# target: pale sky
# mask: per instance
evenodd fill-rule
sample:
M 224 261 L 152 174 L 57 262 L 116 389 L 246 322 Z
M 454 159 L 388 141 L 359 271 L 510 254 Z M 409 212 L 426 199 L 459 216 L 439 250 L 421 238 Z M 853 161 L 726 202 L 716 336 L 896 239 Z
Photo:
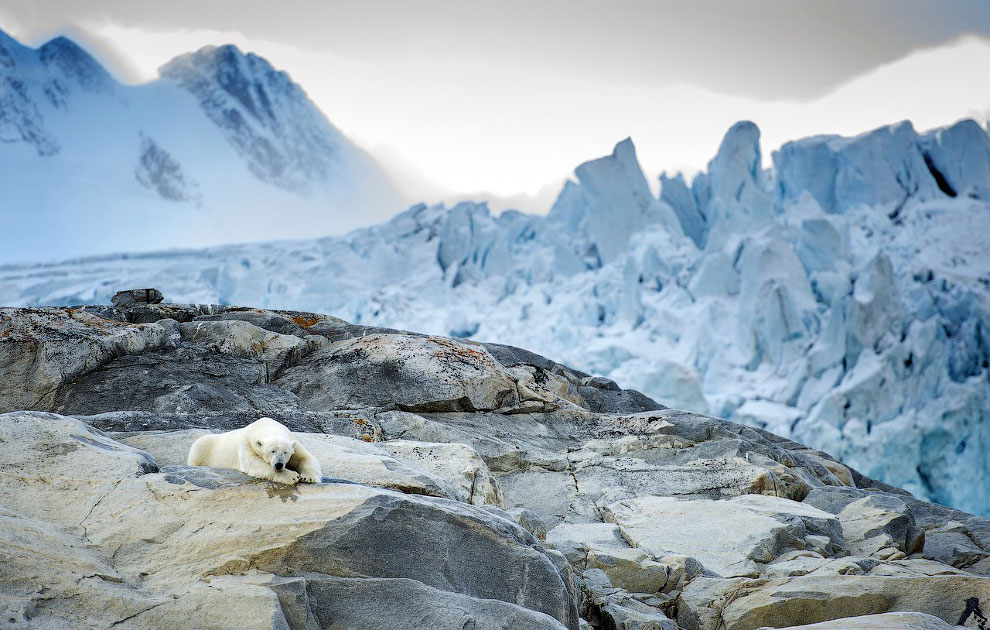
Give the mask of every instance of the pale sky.
M 155 79 L 158 67 L 176 55 L 210 44 L 234 43 L 290 73 L 338 128 L 372 152 L 390 170 L 412 199 L 429 201 L 488 195 L 498 206 L 545 212 L 564 179 L 580 162 L 609 153 L 616 142 L 631 135 L 650 182 L 662 171 L 704 169 L 726 129 L 738 119 L 751 119 L 762 128 L 765 154 L 789 139 L 821 133 L 853 134 L 908 118 L 920 129 L 949 124 L 965 116 L 984 121 L 990 111 L 990 2 L 967 0 L 739 0 L 720 2 L 689 0 L 495 2 L 373 0 L 366 2 L 141 1 L 5 0 L 0 6 L 0 28 L 31 45 L 39 45 L 55 34 L 66 33 L 91 50 L 121 80 L 138 83 Z

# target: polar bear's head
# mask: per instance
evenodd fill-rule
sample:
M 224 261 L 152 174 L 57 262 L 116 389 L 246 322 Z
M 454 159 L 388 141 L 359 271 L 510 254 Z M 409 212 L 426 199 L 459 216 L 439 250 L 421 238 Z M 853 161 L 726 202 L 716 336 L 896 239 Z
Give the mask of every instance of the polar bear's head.
M 277 435 L 275 436 L 267 436 L 255 437 L 252 441 L 251 446 L 256 453 L 260 457 L 276 471 L 281 471 L 288 463 L 294 453 L 294 441 Z

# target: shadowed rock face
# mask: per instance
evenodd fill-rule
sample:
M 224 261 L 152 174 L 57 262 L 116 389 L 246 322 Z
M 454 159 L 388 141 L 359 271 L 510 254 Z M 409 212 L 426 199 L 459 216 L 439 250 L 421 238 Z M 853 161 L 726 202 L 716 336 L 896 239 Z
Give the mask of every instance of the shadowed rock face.
M 706 416 L 664 408 L 643 395 L 518 348 L 358 326 L 319 314 L 151 302 L 145 293 L 108 307 L 0 309 L 0 412 L 0 480 L 0 609 L 13 626 L 317 628 L 631 628 L 744 629 L 830 621 L 844 628 L 946 628 L 963 618 L 977 619 L 990 600 L 990 521 L 922 501 L 856 473 L 827 455 L 766 432 Z M 185 466 L 185 454 L 195 437 L 244 425 L 266 414 L 287 424 L 323 465 L 324 483 L 287 486 L 256 480 L 238 471 Z

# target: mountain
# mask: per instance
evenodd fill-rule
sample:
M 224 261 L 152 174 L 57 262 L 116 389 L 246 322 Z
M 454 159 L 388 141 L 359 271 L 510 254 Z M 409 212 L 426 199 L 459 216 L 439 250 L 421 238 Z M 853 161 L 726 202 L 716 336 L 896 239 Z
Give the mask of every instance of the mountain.
M 337 130 L 291 78 L 254 54 L 244 54 L 234 46 L 210 47 L 175 58 L 160 69 L 160 79 L 136 87 L 119 83 L 79 45 L 61 36 L 36 49 L 27 48 L 0 31 L 0 209 L 6 229 L 0 235 L 0 248 L 6 261 L 68 256 L 97 251 L 145 250 L 186 245 L 338 233 L 391 216 L 404 205 L 386 175 L 372 159 Z M 293 215 L 294 221 L 279 221 L 275 212 Z
M 990 383 L 990 141 L 985 130 L 970 120 L 922 134 L 904 122 L 851 138 L 820 136 L 788 143 L 774 153 L 771 168 L 762 167 L 758 127 L 745 121 L 730 128 L 708 169 L 690 181 L 663 174 L 659 198 L 652 196 L 630 140 L 618 143 L 613 154 L 581 165 L 545 217 L 508 211 L 494 217 L 483 203 L 413 207 L 382 224 L 339 236 L 0 267 L 0 303 L 17 306 L 103 303 L 120 287 L 155 286 L 179 302 L 241 304 L 332 313 L 353 322 L 498 342 L 514 342 L 640 390 L 666 405 L 718 415 L 763 428 L 830 452 L 866 474 L 940 503 L 990 515 L 990 486 L 971 481 L 990 477 Z

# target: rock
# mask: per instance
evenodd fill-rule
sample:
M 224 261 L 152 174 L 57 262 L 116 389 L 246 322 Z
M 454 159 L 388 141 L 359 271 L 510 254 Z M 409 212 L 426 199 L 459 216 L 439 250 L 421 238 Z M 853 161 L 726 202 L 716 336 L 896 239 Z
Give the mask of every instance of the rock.
M 0 412 L 29 409 L 52 410 L 58 389 L 72 378 L 100 367 L 118 357 L 169 346 L 172 342 L 167 329 L 159 325 L 132 325 L 101 317 L 81 309 L 13 309 L 1 308 L 0 313 Z
M 657 557 L 669 554 L 688 554 L 700 561 L 704 568 L 724 578 L 759 575 L 758 563 L 769 563 L 786 550 L 805 547 L 804 537 L 809 528 L 829 530 L 837 529 L 837 525 L 827 525 L 828 515 L 798 503 L 775 497 L 758 497 L 749 496 L 723 501 L 700 500 L 690 501 L 667 497 L 647 497 L 621 501 L 605 507 L 606 517 L 620 527 L 623 537 Z
M 66 382 L 56 392 L 53 408 L 63 414 L 91 415 L 113 411 L 143 411 L 161 414 L 238 414 L 255 419 L 262 416 L 289 417 L 302 409 L 298 399 L 292 394 L 269 382 L 271 371 L 265 361 L 255 357 L 240 357 L 222 354 L 203 344 L 184 343 L 177 348 L 123 356 Z
M 582 569 L 601 569 L 612 585 L 630 592 L 655 593 L 664 589 L 668 579 L 668 569 L 642 550 L 632 548 L 623 538 L 617 525 L 604 523 L 587 523 L 583 524 L 560 524 L 547 534 L 547 542 L 563 553 L 572 564 Z
M 744 629 L 770 625 L 776 627 L 833 620 L 853 616 L 905 611 L 918 611 L 937 617 L 948 623 L 955 623 L 965 611 L 967 598 L 974 597 L 984 601 L 990 594 L 990 583 L 983 579 L 965 576 L 911 577 L 853 576 L 837 577 L 797 577 L 782 583 L 770 583 L 753 592 L 735 598 L 725 606 L 722 614 L 726 627 Z
M 318 627 L 360 630 L 379 630 L 385 620 L 390 628 L 437 628 L 489 630 L 513 629 L 528 630 L 563 630 L 568 627 L 553 617 L 518 606 L 512 603 L 488 599 L 479 599 L 429 587 L 417 581 L 405 579 L 349 579 L 324 577 L 307 581 L 307 596 L 319 602 L 314 615 Z
M 228 321 L 196 321 L 180 324 L 180 329 L 183 340 L 206 345 L 220 353 L 239 357 L 259 359 L 268 367 L 270 374 L 274 374 L 288 362 L 295 363 L 308 353 L 318 349 L 326 344 L 326 339 L 311 334 L 304 339 L 296 336 L 271 332 L 247 322 L 238 320 Z
M 77 526 L 94 507 L 100 498 L 124 480 L 159 471 L 158 463 L 147 453 L 116 442 L 79 421 L 49 413 L 31 412 L 11 412 L 0 416 L 0 505 L 25 515 L 66 526 Z M 47 500 L 39 500 L 38 490 L 54 494 Z
M 295 436 L 320 461 L 324 476 L 408 493 L 442 497 L 470 503 L 502 505 L 501 493 L 496 482 L 480 457 L 465 445 L 395 442 L 371 444 L 353 438 L 295 432 Z M 192 442 L 209 431 L 192 429 L 183 431 L 116 433 L 113 437 L 121 442 L 147 451 L 162 465 L 184 465 Z M 442 455 L 446 456 L 443 462 L 436 461 Z
M 950 521 L 942 525 L 924 531 L 924 543 L 923 552 L 926 557 L 940 560 L 953 567 L 966 568 L 972 567 L 990 557 L 990 553 L 985 550 L 976 542 L 974 534 L 964 524 L 957 521 Z
M 158 289 L 148 288 L 150 289 L 143 289 L 125 290 L 115 293 L 111 300 L 112 305 L 117 308 L 126 309 L 141 304 L 157 304 L 163 301 L 164 297 Z
M 626 598 L 622 604 L 609 601 L 600 606 L 601 615 L 607 619 L 613 628 L 623 630 L 677 630 L 677 624 L 656 609 L 632 599 Z
M 509 521 L 465 503 L 402 494 L 354 484 L 309 484 L 289 487 L 255 480 L 235 471 L 166 465 L 159 473 L 146 454 L 89 431 L 78 421 L 50 414 L 18 413 L 0 416 L 4 444 L 23 443 L 28 449 L 0 448 L 0 503 L 33 519 L 41 519 L 83 532 L 97 558 L 112 558 L 112 571 L 104 569 L 105 581 L 127 586 L 128 593 L 103 613 L 112 624 L 126 620 L 135 627 L 160 627 L 178 614 L 187 628 L 221 623 L 219 616 L 226 612 L 249 627 L 288 627 L 276 589 L 268 587 L 274 576 L 353 577 L 414 580 L 424 586 L 417 596 L 441 621 L 449 613 L 429 589 L 462 595 L 448 600 L 484 620 L 499 612 L 521 620 L 540 620 L 533 627 L 559 627 L 552 621 L 521 608 L 544 613 L 569 629 L 578 627 L 573 591 L 532 535 Z M 319 597 L 320 587 L 314 585 L 309 605 L 315 618 L 334 613 L 333 601 Z M 59 488 L 60 502 L 38 501 L 38 492 L 49 492 L 54 480 Z M 58 582 L 63 569 L 54 563 L 54 573 L 38 577 L 41 583 Z M 24 595 L 26 615 L 41 601 L 36 592 Z M 445 541 L 457 554 L 437 553 L 436 541 Z M 503 610 L 488 600 L 507 602 Z M 374 593 L 376 586 L 369 583 L 365 592 Z
M 196 316 L 192 321 L 243 321 L 271 332 L 286 335 L 292 335 L 303 338 L 314 333 L 309 329 L 315 324 L 322 322 L 327 316 L 308 313 L 301 313 L 285 314 L 280 312 L 263 309 L 231 309 L 221 313 Z
M 399 440 L 393 440 L 377 445 L 384 451 L 396 458 L 421 470 L 427 471 L 445 480 L 455 488 L 455 498 L 477 505 L 488 504 L 505 508 L 505 501 L 498 483 L 480 455 L 470 446 L 455 443 L 445 444 Z
M 507 513 L 515 523 L 529 532 L 540 541 L 546 541 L 547 531 L 546 523 L 534 511 L 524 508 L 514 508 L 507 511 Z
M 374 334 L 364 337 L 336 342 L 315 353 L 305 365 L 286 370 L 277 381 L 279 385 L 295 393 L 307 407 L 319 410 L 373 406 L 397 408 L 413 411 L 486 411 L 518 403 L 515 382 L 484 348 L 437 337 Z
M 0 506 L 0 584 L 0 609 L 5 626 L 10 628 L 55 627 L 91 628 L 108 627 L 115 622 L 139 614 L 145 610 L 167 603 L 168 598 L 150 596 L 137 590 L 80 534 L 75 534 L 46 520 L 33 518 Z M 10 479 L 1 471 L 6 484 Z
M 796 626 L 791 627 L 812 630 L 952 630 L 953 626 L 936 617 L 921 613 L 886 613 L 875 615 L 866 615 L 854 617 L 848 617 L 832 621 Z M 759 630 L 769 630 L 769 626 Z
M 894 496 L 871 496 L 859 499 L 846 506 L 837 516 L 842 524 L 842 530 L 852 552 L 863 555 L 870 555 L 878 553 L 886 548 L 891 548 L 893 552 L 886 552 L 884 559 L 890 559 L 894 550 L 909 554 L 921 551 L 925 540 L 925 531 L 917 526 L 906 504 Z
M 303 628 L 337 623 L 357 628 L 380 622 L 381 610 L 402 627 L 577 627 L 592 627 L 673 628 L 749 628 L 832 620 L 854 615 L 921 612 L 954 624 L 968 609 L 971 622 L 989 599 L 990 521 L 923 501 L 863 475 L 823 454 L 763 430 L 674 409 L 622 407 L 637 394 L 519 349 L 353 325 L 327 316 L 226 306 L 139 304 L 127 308 L 5 309 L 0 354 L 5 359 L 0 406 L 35 405 L 39 410 L 0 415 L 0 540 L 4 541 L 0 606 L 22 625 L 122 627 L 192 627 Z M 234 470 L 184 466 L 189 446 L 198 435 L 241 427 L 266 414 L 290 427 L 324 465 L 324 483 L 289 487 L 256 480 Z

